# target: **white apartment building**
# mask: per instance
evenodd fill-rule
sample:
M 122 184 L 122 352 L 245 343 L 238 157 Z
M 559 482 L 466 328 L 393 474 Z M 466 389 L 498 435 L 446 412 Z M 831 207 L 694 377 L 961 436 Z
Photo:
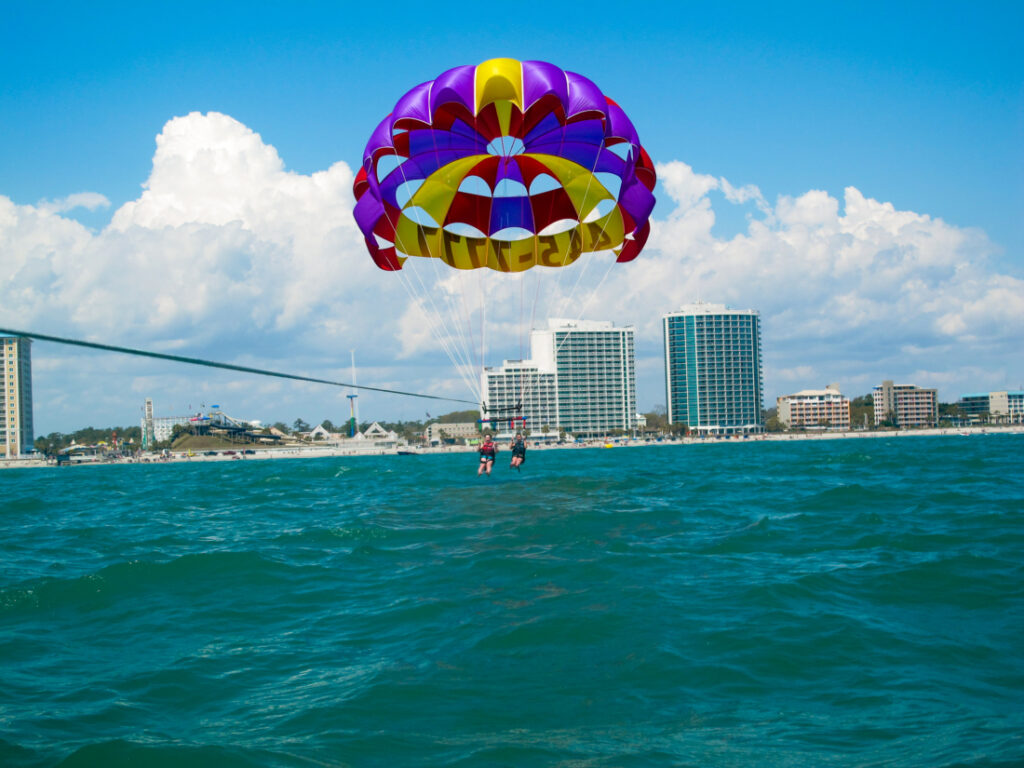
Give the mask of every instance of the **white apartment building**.
M 499 367 L 485 367 L 482 379 L 484 401 L 481 408 L 482 420 L 493 419 L 483 423 L 483 427 L 497 433 L 514 432 L 524 427 L 536 432 L 546 425 L 555 428 L 558 424 L 558 410 L 556 376 L 554 361 L 548 356 L 553 348 L 546 350 L 549 354 L 539 353 L 534 344 L 536 337 L 531 336 L 531 353 L 540 360 L 507 360 Z
M 629 431 L 635 427 L 636 413 L 635 356 L 634 328 L 630 327 L 615 327 L 611 321 L 576 321 L 550 318 L 547 329 L 531 331 L 530 360 L 507 360 L 499 367 L 485 368 L 481 381 L 484 400 L 480 411 L 484 420 L 492 419 L 499 431 L 514 431 L 523 424 L 534 433 L 541 433 L 545 426 L 552 430 L 563 430 L 579 437 L 605 436 L 616 430 Z
M 163 442 L 172 439 L 174 427 L 180 425 L 189 426 L 193 420 L 190 416 L 155 417 L 152 398 L 146 398 L 144 408 L 144 414 L 141 421 L 142 445 L 143 449 L 148 449 L 156 442 Z
M 34 450 L 31 364 L 31 339 L 23 337 L 0 336 L 0 457 L 11 458 Z
M 187 416 L 180 416 L 176 417 L 154 417 L 153 422 L 153 434 L 156 442 L 163 442 L 169 440 L 173 437 L 173 431 L 174 427 L 180 425 L 185 426 L 189 426 L 191 422 L 191 418 Z
M 779 421 L 790 428 L 848 430 L 850 426 L 850 400 L 842 395 L 838 384 L 829 384 L 822 390 L 805 390 L 777 398 L 777 412 Z

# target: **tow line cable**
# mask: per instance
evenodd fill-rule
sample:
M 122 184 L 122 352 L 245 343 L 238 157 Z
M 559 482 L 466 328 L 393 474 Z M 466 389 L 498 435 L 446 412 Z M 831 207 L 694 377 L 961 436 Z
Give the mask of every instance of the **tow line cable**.
M 0 328 L 0 335 L 17 336 L 68 345 L 109 351 L 182 363 L 292 380 L 385 393 L 402 396 L 461 403 L 466 403 L 476 406 L 480 404 L 470 400 L 396 390 L 365 385 L 359 385 L 291 374 L 189 357 L 168 354 L 66 338 L 19 330 Z

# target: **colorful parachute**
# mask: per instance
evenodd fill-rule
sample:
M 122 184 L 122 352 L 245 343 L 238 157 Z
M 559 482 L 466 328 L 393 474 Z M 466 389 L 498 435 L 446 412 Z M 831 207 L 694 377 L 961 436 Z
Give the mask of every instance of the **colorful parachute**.
M 635 258 L 646 243 L 654 200 L 655 170 L 625 112 L 586 78 L 543 62 L 493 59 L 476 66 L 459 66 L 407 92 L 373 133 L 364 152 L 363 165 L 354 182 L 355 216 L 374 261 L 383 270 L 400 270 L 406 256 L 432 257 L 458 269 L 488 268 L 504 272 L 520 272 L 535 266 L 561 267 L 573 263 L 582 253 L 611 249 L 621 263 Z

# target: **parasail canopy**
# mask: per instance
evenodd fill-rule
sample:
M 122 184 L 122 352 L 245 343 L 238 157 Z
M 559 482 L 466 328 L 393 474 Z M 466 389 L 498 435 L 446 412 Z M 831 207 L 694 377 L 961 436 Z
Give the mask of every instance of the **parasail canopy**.
M 399 270 L 408 256 L 438 259 L 455 269 L 470 270 L 484 267 L 503 272 L 521 272 L 535 266 L 562 267 L 572 263 L 586 252 L 612 250 L 620 263 L 635 259 L 647 240 L 656 174 L 627 114 L 587 78 L 543 62 L 502 58 L 452 69 L 406 93 L 373 133 L 365 149 L 362 166 L 354 182 L 355 216 L 374 262 L 383 270 Z

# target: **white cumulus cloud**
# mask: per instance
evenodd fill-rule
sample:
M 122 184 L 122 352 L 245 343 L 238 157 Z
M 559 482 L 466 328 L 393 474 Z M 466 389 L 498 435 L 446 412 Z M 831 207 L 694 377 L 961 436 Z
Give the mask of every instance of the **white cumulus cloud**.
M 527 329 L 549 315 L 612 320 L 637 326 L 641 408 L 661 402 L 660 315 L 698 299 L 761 311 L 768 406 L 776 394 L 837 381 L 851 394 L 863 393 L 884 377 L 947 388 L 940 394 L 951 400 L 962 390 L 1006 386 L 1006 377 L 1020 377 L 1019 331 L 1024 325 L 1024 282 L 1019 275 L 1001 273 L 988 263 L 995 247 L 984 234 L 872 199 L 851 186 L 838 198 L 818 189 L 768 202 L 756 186 L 696 172 L 680 160 L 659 165 L 660 194 L 673 202 L 668 217 L 653 222 L 651 240 L 637 261 L 620 266 L 607 254 L 586 255 L 570 268 L 507 276 L 489 272 L 457 273 L 419 259 L 399 273 L 384 273 L 372 265 L 352 216 L 352 169 L 342 161 L 311 175 L 294 173 L 260 135 L 227 115 L 194 113 L 170 120 L 157 138 L 151 173 L 140 196 L 116 209 L 108 226 L 96 233 L 62 214 L 79 206 L 93 209 L 110 204 L 101 194 L 83 193 L 30 206 L 0 196 L 0 325 L 337 379 L 349 378 L 349 350 L 356 349 L 362 383 L 470 397 L 425 318 L 444 316 L 452 354 L 469 370 L 528 353 Z M 338 419 L 347 407 L 341 392 L 244 377 L 74 351 L 39 344 L 36 415 L 42 430 L 137 420 L 136 401 L 151 393 L 163 414 L 229 394 L 241 416 L 271 421 L 281 418 Z M 728 239 L 714 235 L 715 205 L 754 205 L 746 230 Z M 422 418 L 422 411 L 446 407 L 367 395 L 360 403 L 384 417 Z M 490 319 L 486 329 L 478 325 L 481 306 Z
M 789 391 L 793 371 L 807 376 L 800 386 L 820 386 L 830 381 L 846 381 L 851 392 L 863 391 L 883 377 L 902 379 L 921 372 L 919 357 L 932 356 L 934 370 L 951 370 L 964 365 L 964 377 L 944 377 L 950 399 L 960 394 L 951 381 L 972 389 L 1006 385 L 1003 362 L 1020 350 L 1015 328 L 1024 327 L 1024 282 L 1017 276 L 997 273 L 988 261 L 996 249 L 982 231 L 952 226 L 938 219 L 871 199 L 854 187 L 847 187 L 841 200 L 817 189 L 795 196 L 782 196 L 742 233 L 728 239 L 714 236 L 715 213 L 708 192 L 736 189 L 725 180 L 694 172 L 691 167 L 679 161 L 658 165 L 659 178 L 676 205 L 667 220 L 655 222 L 649 246 L 623 277 L 606 290 L 601 303 L 615 306 L 620 316 L 629 316 L 631 307 L 671 308 L 700 299 L 760 310 L 762 316 L 768 393 Z M 648 341 L 657 341 L 656 317 L 633 313 Z M 992 374 L 976 381 L 978 360 L 990 361 Z M 910 366 L 899 351 L 909 345 L 918 350 L 917 360 Z M 762 197 L 727 192 L 727 200 L 738 203 Z M 919 385 L 939 383 L 926 377 Z
M 36 206 L 39 210 L 54 213 L 64 213 L 80 208 L 84 208 L 90 211 L 94 211 L 101 208 L 107 208 L 111 205 L 109 199 L 100 193 L 92 192 L 78 192 L 59 199 L 42 201 Z

